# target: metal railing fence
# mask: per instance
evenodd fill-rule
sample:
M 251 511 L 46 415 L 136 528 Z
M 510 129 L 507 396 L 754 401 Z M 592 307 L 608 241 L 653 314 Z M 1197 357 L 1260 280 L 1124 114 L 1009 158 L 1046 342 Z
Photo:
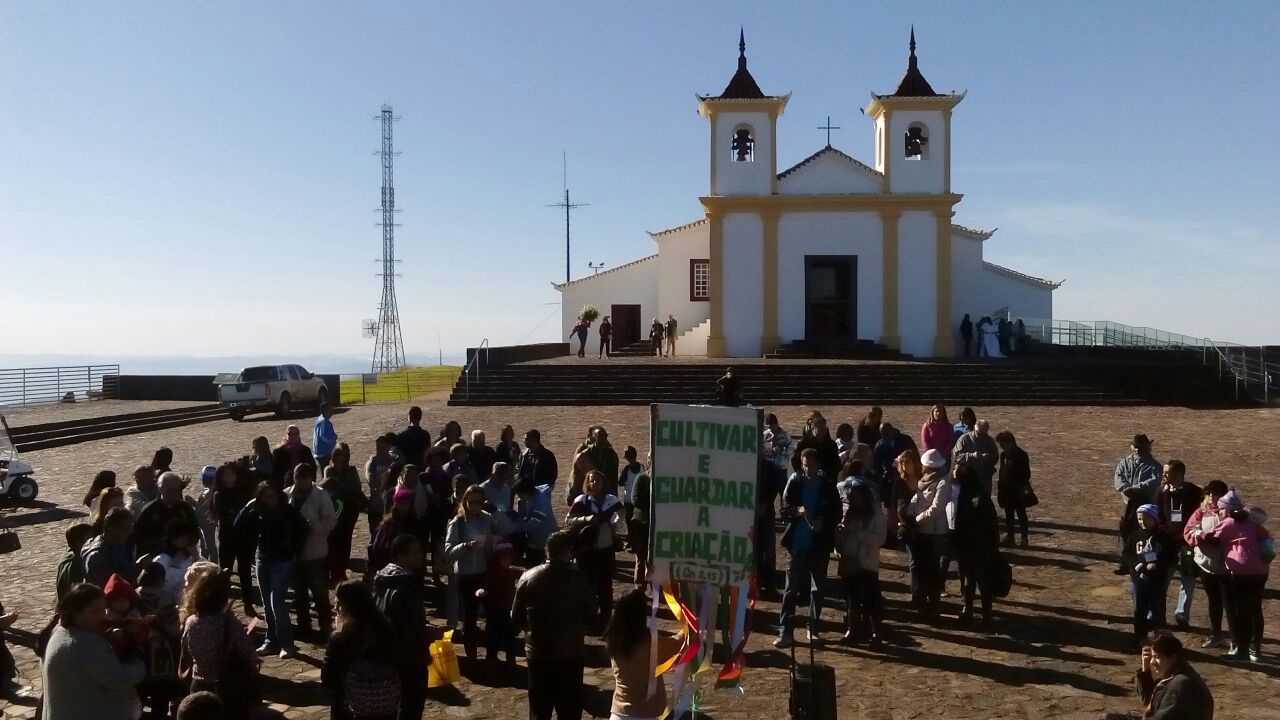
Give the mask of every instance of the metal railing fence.
M 52 403 L 74 400 L 78 401 L 118 397 L 117 379 L 120 373 L 119 365 L 101 365 L 18 368 L 0 369 L 0 407 Z

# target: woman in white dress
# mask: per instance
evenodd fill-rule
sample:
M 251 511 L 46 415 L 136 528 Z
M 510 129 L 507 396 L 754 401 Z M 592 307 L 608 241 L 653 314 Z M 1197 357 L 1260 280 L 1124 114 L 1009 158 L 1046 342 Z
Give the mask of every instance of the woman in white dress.
M 979 336 L 978 353 L 980 357 L 1002 358 L 1004 356 L 1000 349 L 995 326 L 992 320 L 989 316 L 985 316 L 978 322 L 977 329 Z

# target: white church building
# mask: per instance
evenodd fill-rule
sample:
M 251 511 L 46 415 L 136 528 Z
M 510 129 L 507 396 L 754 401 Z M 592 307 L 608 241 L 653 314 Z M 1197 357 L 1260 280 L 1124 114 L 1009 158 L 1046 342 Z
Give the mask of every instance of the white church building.
M 913 32 L 908 68 L 895 93 L 872 96 L 865 113 L 873 120 L 875 158 L 869 166 L 829 145 L 779 173 L 776 154 L 778 123 L 791 95 L 765 95 L 747 69 L 744 40 L 740 39 L 737 71 L 720 96 L 698 96 L 698 112 L 710 125 L 709 193 L 699 199 L 706 216 L 685 225 L 649 234 L 657 247 L 653 255 L 555 287 L 562 293 L 562 326 L 566 340 L 581 307 L 590 303 L 613 322 L 615 349 L 646 336 L 652 319 L 674 316 L 679 324 L 677 354 L 753 358 L 799 340 L 818 348 L 837 349 L 858 340 L 869 340 L 917 357 L 949 357 L 957 353 L 958 327 L 966 312 L 975 324 L 981 316 L 1007 310 L 1013 317 L 1052 318 L 1052 293 L 1060 285 L 984 261 L 983 244 L 995 231 L 971 229 L 952 223 L 955 206 L 964 197 L 951 190 L 951 114 L 966 95 L 936 93 L 918 70 Z

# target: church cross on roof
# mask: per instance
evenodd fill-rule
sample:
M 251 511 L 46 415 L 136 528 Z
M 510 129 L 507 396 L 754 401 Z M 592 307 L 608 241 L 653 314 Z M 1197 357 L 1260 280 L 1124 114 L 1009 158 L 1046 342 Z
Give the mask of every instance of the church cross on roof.
M 736 72 L 724 90 L 717 98 L 722 99 L 764 99 L 768 97 L 760 88 L 748 70 L 745 54 L 745 39 L 744 30 L 740 28 L 740 33 L 738 67 Z
M 916 41 L 914 35 L 914 28 L 912 25 L 909 46 L 910 51 L 908 68 L 893 96 L 898 97 L 934 97 L 939 96 L 919 71 L 915 52 L 916 48 Z

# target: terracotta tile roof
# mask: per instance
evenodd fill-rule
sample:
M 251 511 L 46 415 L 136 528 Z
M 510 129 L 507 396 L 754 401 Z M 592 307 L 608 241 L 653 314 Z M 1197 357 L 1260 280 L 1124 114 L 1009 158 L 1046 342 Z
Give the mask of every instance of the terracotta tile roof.
M 999 228 L 995 228 L 988 230 L 976 229 L 953 223 L 951 226 L 953 231 L 963 235 L 981 240 L 989 239 Z
M 984 261 L 984 268 L 1008 277 L 1032 284 L 1044 286 L 1055 289 L 1061 286 L 1066 281 L 1053 281 L 1025 274 L 990 262 Z
M 659 254 L 655 254 L 632 261 L 597 273 L 564 283 L 552 283 L 552 286 L 558 290 L 562 290 L 566 287 L 591 281 L 612 273 L 653 260 L 657 259 Z
M 858 169 L 873 175 L 878 179 L 884 178 L 881 173 L 863 163 L 831 146 L 826 146 L 793 166 L 778 174 L 777 178 L 780 180 L 798 171 L 819 158 L 830 154 L 850 163 Z
M 704 218 L 682 225 L 658 231 L 649 231 L 648 234 L 653 238 L 672 234 L 698 226 L 707 223 L 708 221 L 704 216 Z

